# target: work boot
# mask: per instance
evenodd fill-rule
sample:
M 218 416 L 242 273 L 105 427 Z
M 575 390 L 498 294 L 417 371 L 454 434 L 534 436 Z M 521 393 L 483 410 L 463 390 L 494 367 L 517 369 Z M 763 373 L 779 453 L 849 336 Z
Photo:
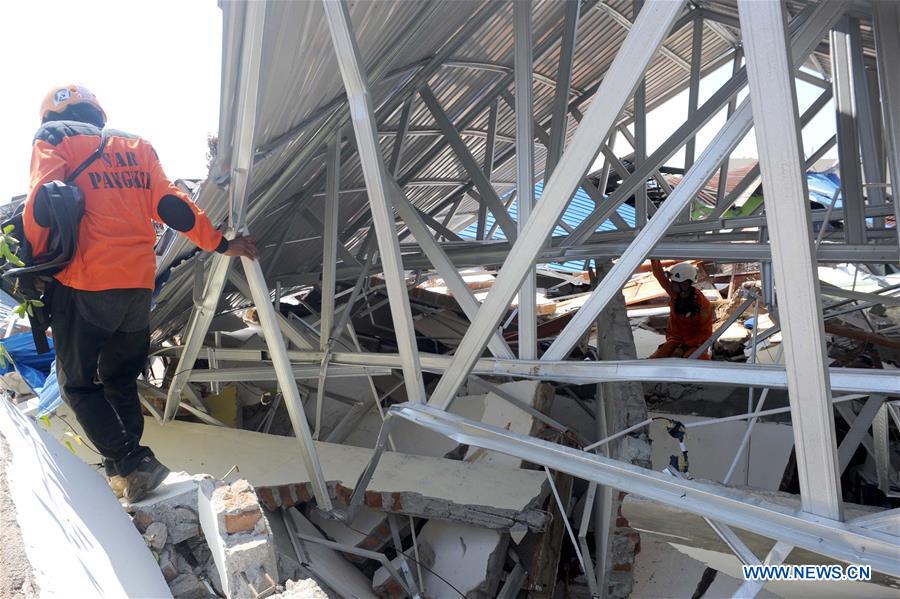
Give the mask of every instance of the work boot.
M 124 491 L 124 498 L 130 503 L 134 503 L 139 501 L 152 491 L 158 487 L 168 475 L 170 471 L 153 456 L 149 455 L 141 459 L 137 467 L 131 473 L 126 476 L 126 487 Z
M 127 482 L 126 478 L 118 475 L 114 475 L 109 478 L 108 482 L 110 487 L 114 493 L 117 498 L 120 499 L 124 496 L 125 490 L 127 486 Z

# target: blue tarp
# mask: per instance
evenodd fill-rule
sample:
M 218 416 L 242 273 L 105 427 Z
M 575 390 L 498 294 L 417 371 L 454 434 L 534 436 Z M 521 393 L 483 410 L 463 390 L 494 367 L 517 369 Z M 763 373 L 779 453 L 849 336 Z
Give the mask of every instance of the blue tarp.
M 51 369 L 43 387 L 39 390 L 39 404 L 38 417 L 51 413 L 62 403 L 62 400 L 58 384 L 56 373 L 56 360 L 51 364 Z
M 835 191 L 840 187 L 840 178 L 834 173 L 825 173 L 807 172 L 808 193 L 810 201 L 818 203 L 827 208 L 830 204 Z M 835 209 L 842 208 L 842 199 L 839 194 L 835 204 Z
M 35 392 L 44 386 L 46 379 L 51 371 L 51 366 L 55 358 L 52 339 L 47 339 L 52 351 L 38 355 L 31 332 L 27 332 L 11 336 L 0 341 L 12 358 L 14 365 L 8 362 L 5 368 L 0 368 L 0 374 L 5 374 L 15 369 Z
M 52 350 L 44 354 L 37 353 L 31 332 L 14 335 L 0 341 L 12 358 L 13 363 L 7 363 L 6 367 L 0 369 L 0 374 L 5 374 L 15 370 L 39 397 L 39 404 L 38 417 L 51 412 L 62 402 L 55 371 L 56 364 L 52 338 L 47 340 Z

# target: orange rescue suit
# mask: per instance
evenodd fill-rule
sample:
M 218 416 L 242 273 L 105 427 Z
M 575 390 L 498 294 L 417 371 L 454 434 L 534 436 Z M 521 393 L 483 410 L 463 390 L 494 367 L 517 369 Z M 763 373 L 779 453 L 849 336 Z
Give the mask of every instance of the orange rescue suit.
M 688 357 L 712 335 L 714 318 L 714 308 L 699 288 L 692 288 L 699 309 L 699 313 L 688 315 L 676 313 L 675 308 L 676 299 L 678 295 L 678 287 L 670 281 L 659 262 L 651 261 L 654 276 L 669 296 L 669 307 L 670 311 L 666 334 L 666 342 L 660 346 L 649 358 L 680 357 Z M 709 352 L 704 352 L 699 358 L 709 360 Z
M 71 262 L 54 277 L 63 284 L 74 289 L 93 291 L 116 289 L 154 288 L 155 260 L 154 246 L 156 238 L 153 221 L 166 224 L 186 235 L 194 244 L 207 251 L 225 251 L 227 242 L 206 216 L 184 193 L 168 180 L 150 143 L 138 136 L 107 129 L 107 142 L 102 154 L 73 182 L 84 192 L 85 210 L 80 225 L 76 252 Z M 36 192 L 44 183 L 64 179 L 99 148 L 102 131 L 94 125 L 72 121 L 51 121 L 42 125 L 35 137 L 32 153 L 30 187 L 23 214 L 24 230 L 35 257 L 43 252 L 49 236 L 48 221 L 41 214 L 41 206 L 36 205 Z

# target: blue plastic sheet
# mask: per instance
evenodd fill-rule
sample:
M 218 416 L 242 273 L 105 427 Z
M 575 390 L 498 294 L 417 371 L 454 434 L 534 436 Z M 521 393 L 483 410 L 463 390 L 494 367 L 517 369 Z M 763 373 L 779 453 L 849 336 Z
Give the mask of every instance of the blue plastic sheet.
M 56 375 L 56 359 L 52 363 L 50 372 L 46 379 L 43 387 L 38 391 L 39 399 L 38 417 L 53 413 L 58 406 L 62 403 L 61 393 L 60 392 Z
M 48 376 L 55 358 L 52 339 L 48 339 L 51 351 L 44 354 L 38 354 L 34 344 L 34 340 L 30 331 L 11 336 L 0 341 L 12 358 L 14 364 L 8 362 L 4 368 L 0 368 L 0 374 L 5 374 L 16 369 L 28 385 L 37 393 L 39 389 L 43 387 Z

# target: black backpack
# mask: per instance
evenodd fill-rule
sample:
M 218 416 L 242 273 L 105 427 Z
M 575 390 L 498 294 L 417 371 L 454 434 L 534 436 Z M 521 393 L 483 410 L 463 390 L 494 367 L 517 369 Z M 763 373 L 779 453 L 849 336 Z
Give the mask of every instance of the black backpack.
M 107 142 L 107 135 L 103 131 L 99 147 L 63 181 L 55 180 L 44 184 L 37 190 L 34 200 L 36 204 L 42 204 L 49 220 L 49 235 L 45 251 L 35 257 L 24 233 L 23 219 L 24 203 L 19 207 L 11 218 L 0 225 L 5 233 L 10 225 L 14 228 L 8 234 L 19 241 L 18 249 L 10 248 L 25 265 L 17 267 L 8 263 L 0 281 L 0 287 L 19 302 L 43 301 L 43 307 L 29 306 L 28 316 L 37 351 L 45 354 L 49 349 L 45 333 L 51 322 L 49 308 L 50 296 L 54 282 L 53 275 L 61 271 L 74 258 L 81 219 L 84 213 L 84 195 L 80 188 L 74 184 L 75 179 L 101 155 Z M 36 287 L 38 280 L 44 283 L 43 295 Z

